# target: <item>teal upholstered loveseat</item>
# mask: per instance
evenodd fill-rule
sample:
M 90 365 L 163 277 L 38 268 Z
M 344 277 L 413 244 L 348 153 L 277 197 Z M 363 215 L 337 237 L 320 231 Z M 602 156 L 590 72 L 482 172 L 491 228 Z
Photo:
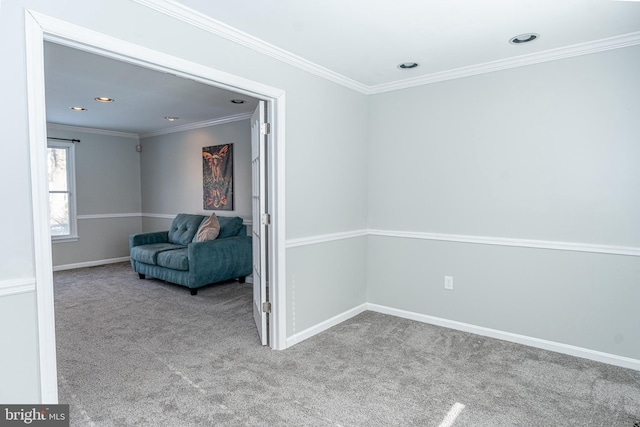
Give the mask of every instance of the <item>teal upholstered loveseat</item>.
M 252 244 L 251 237 L 247 235 L 246 227 L 242 222 L 242 218 L 217 216 L 221 231 L 215 240 L 196 242 L 195 237 L 199 227 L 208 217 L 200 215 L 178 214 L 167 231 L 136 234 L 130 236 L 129 240 L 131 263 L 134 271 L 143 279 L 148 276 L 190 288 L 192 295 L 196 295 L 198 288 L 209 284 L 236 278 L 242 283 L 252 270 Z

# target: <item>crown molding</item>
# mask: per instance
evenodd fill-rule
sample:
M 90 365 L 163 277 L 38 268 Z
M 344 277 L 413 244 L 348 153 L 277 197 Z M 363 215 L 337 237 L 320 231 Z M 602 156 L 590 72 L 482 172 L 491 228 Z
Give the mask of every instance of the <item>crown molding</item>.
M 315 75 L 365 94 L 369 91 L 368 86 L 326 68 L 244 32 L 172 0 L 132 0 L 135 2 L 224 38 L 236 43 L 284 62 Z
M 178 126 L 140 135 L 140 139 L 156 136 L 203 128 L 227 123 L 251 119 L 252 113 L 241 113 L 243 114 L 238 114 L 221 118 Z
M 69 131 L 96 134 L 119 137 L 131 138 L 139 140 L 139 139 L 168 134 L 191 130 L 203 128 L 237 121 L 248 120 L 252 117 L 252 113 L 243 113 L 220 118 L 163 129 L 149 133 L 140 135 L 138 134 L 84 127 L 51 123 L 46 124 L 48 129 L 53 130 Z
M 94 128 L 76 126 L 59 124 L 55 123 L 47 123 L 47 129 L 52 130 L 56 130 L 78 132 L 95 134 L 111 136 L 119 137 L 130 138 L 138 140 L 139 136 L 138 134 Z
M 632 46 L 640 44 L 640 31 L 622 35 L 594 41 L 572 45 L 530 54 L 454 69 L 389 83 L 369 87 L 370 94 L 375 94 L 461 78 L 519 67 L 568 58 Z
M 221 22 L 172 0 L 132 0 L 137 3 L 212 33 L 326 79 L 364 94 L 370 95 L 477 75 L 540 63 L 552 61 L 640 44 L 640 32 L 636 32 L 599 40 L 534 53 L 425 75 L 409 79 L 370 86 L 361 83 L 328 69 Z

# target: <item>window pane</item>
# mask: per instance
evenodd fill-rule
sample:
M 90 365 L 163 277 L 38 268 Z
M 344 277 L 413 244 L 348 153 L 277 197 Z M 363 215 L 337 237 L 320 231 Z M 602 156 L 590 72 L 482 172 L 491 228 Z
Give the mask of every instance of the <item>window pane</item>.
M 67 148 L 48 148 L 49 178 L 49 191 L 67 191 Z
M 67 193 L 49 193 L 50 203 L 50 219 L 51 235 L 55 236 L 70 235 L 69 207 L 69 198 Z

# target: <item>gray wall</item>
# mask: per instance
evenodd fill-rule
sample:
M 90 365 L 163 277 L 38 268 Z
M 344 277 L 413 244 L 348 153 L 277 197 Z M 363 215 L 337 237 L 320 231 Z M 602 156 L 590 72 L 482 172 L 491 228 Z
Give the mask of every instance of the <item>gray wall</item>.
M 60 3 L 47 0 L 15 0 L 3 3 L 0 18 L 0 55 L 3 59 L 2 103 L 0 109 L 7 119 L 3 131 L 3 152 L 5 159 L 12 159 L 0 169 L 0 180 L 4 197 L 12 202 L 12 209 L 0 212 L 2 223 L 11 224 L 3 233 L 3 244 L 0 248 L 0 286 L 18 278 L 34 278 L 34 246 L 33 242 L 25 66 L 24 7 L 89 29 L 281 89 L 286 90 L 286 238 L 299 238 L 364 228 L 366 221 L 366 167 L 365 150 L 367 118 L 367 97 L 190 25 L 183 23 L 128 0 L 98 0 L 90 2 L 71 0 Z M 349 279 L 365 271 L 360 247 L 348 241 L 338 241 L 330 249 L 339 250 L 344 258 L 353 258 L 355 263 L 339 265 L 345 274 L 337 277 L 332 273 L 336 258 L 328 258 L 315 281 L 329 283 L 345 292 L 328 294 L 326 303 L 318 308 L 313 300 L 297 304 L 296 317 L 301 324 L 309 324 L 308 313 L 315 319 L 332 317 L 344 306 L 351 304 L 354 294 L 360 293 L 359 301 L 365 302 L 361 283 Z M 25 335 L 27 340 L 0 353 L 0 376 L 5 378 L 5 372 L 38 372 L 32 343 L 38 337 L 33 312 L 23 311 L 18 314 L 2 310 L 0 314 L 0 324 L 15 325 L 16 334 Z M 286 251 L 291 257 L 286 270 L 296 271 L 330 251 L 323 248 L 314 254 L 296 248 Z M 7 401 L 32 402 L 39 392 L 31 383 Z M 18 379 L 12 376 L 10 382 L 3 381 L 0 387 L 2 397 L 19 389 Z
M 4 404 L 32 402 L 38 402 L 40 398 L 39 393 L 38 359 L 36 327 L 37 317 L 35 296 L 33 292 L 10 295 L 0 296 L 0 337 L 2 337 L 2 351 L 0 351 L 0 377 L 2 381 L 0 385 L 0 401 Z
M 238 216 L 251 221 L 251 131 L 249 119 L 198 129 L 156 136 L 142 139 L 143 150 L 141 154 L 142 209 L 145 214 L 157 214 L 172 215 L 183 213 L 215 214 L 226 216 Z M 204 211 L 203 206 L 203 186 L 202 147 L 233 143 L 234 167 L 234 211 Z M 145 231 L 167 228 L 171 220 L 159 218 L 144 218 Z
M 319 235 L 372 228 L 614 244 L 638 246 L 638 171 L 631 168 L 638 157 L 638 102 L 638 47 L 630 48 L 367 97 L 127 0 L 64 1 L 15 0 L 3 3 L 0 18 L 0 57 L 4 58 L 2 89 L 3 137 L 4 162 L 0 174 L 3 195 L 13 206 L 0 212 L 5 228 L 0 253 L 0 288 L 18 280 L 35 280 L 25 69 L 24 7 L 136 44 L 286 90 L 286 239 L 304 239 Z M 367 301 L 466 322 L 639 358 L 638 342 L 638 258 L 429 242 L 411 242 L 397 238 L 367 237 L 287 248 L 287 335 L 292 334 Z M 12 325 L 10 336 L 23 338 L 0 352 L 1 402 L 32 402 L 38 398 L 35 311 L 32 293 L 0 297 L 0 325 Z M 441 275 L 454 275 L 456 290 L 442 296 Z M 532 294 L 532 308 L 518 312 Z M 586 319 L 585 307 L 596 320 Z
M 75 144 L 78 227 L 79 240 L 75 242 L 57 242 L 52 244 L 53 266 L 59 266 L 120 258 L 129 256 L 128 235 L 141 231 L 140 155 L 135 148 L 139 142 L 137 138 L 90 133 L 77 130 L 64 130 L 49 127 L 48 136 L 61 138 L 78 139 L 82 142 Z M 130 216 L 110 217 L 114 214 L 130 214 Z
M 369 228 L 377 229 L 640 247 L 640 169 L 637 164 L 640 157 L 640 47 L 632 47 L 372 96 L 371 101 L 369 164 Z M 640 337 L 640 258 L 635 257 L 406 239 L 397 237 L 369 237 L 368 302 L 639 359 Z M 443 290 L 443 275 L 454 276 L 454 291 Z

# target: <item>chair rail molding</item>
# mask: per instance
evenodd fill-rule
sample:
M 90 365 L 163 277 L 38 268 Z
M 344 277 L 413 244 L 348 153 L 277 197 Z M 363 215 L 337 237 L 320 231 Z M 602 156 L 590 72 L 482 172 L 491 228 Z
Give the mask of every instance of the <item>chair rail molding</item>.
M 365 236 L 367 235 L 367 229 L 360 229 L 358 230 L 326 234 L 286 240 L 285 246 L 287 249 L 296 247 L 312 245 L 329 242 Z
M 0 281 L 0 297 L 20 294 L 24 293 L 35 292 L 36 288 L 36 282 L 35 278 L 24 278 L 18 279 L 4 280 Z
M 621 255 L 634 256 L 640 256 L 640 247 L 632 247 L 570 242 L 550 241 L 485 236 L 463 235 L 423 232 L 401 231 L 374 229 L 368 229 L 368 235 L 376 236 L 429 240 L 433 240 L 477 244 L 493 245 L 517 247 L 584 252 Z
M 119 213 L 97 214 L 89 214 L 77 215 L 77 219 L 80 220 L 107 219 L 116 218 L 130 218 L 141 217 L 144 215 L 138 211 L 134 213 Z
M 553 241 L 486 236 L 464 235 L 424 232 L 375 229 L 359 229 L 357 230 L 317 235 L 291 239 L 287 239 L 285 245 L 286 249 L 365 236 L 372 236 L 427 240 L 446 241 L 451 242 L 477 244 L 505 246 L 527 248 L 583 252 L 633 256 L 640 256 L 640 247 L 633 247 L 584 243 Z

